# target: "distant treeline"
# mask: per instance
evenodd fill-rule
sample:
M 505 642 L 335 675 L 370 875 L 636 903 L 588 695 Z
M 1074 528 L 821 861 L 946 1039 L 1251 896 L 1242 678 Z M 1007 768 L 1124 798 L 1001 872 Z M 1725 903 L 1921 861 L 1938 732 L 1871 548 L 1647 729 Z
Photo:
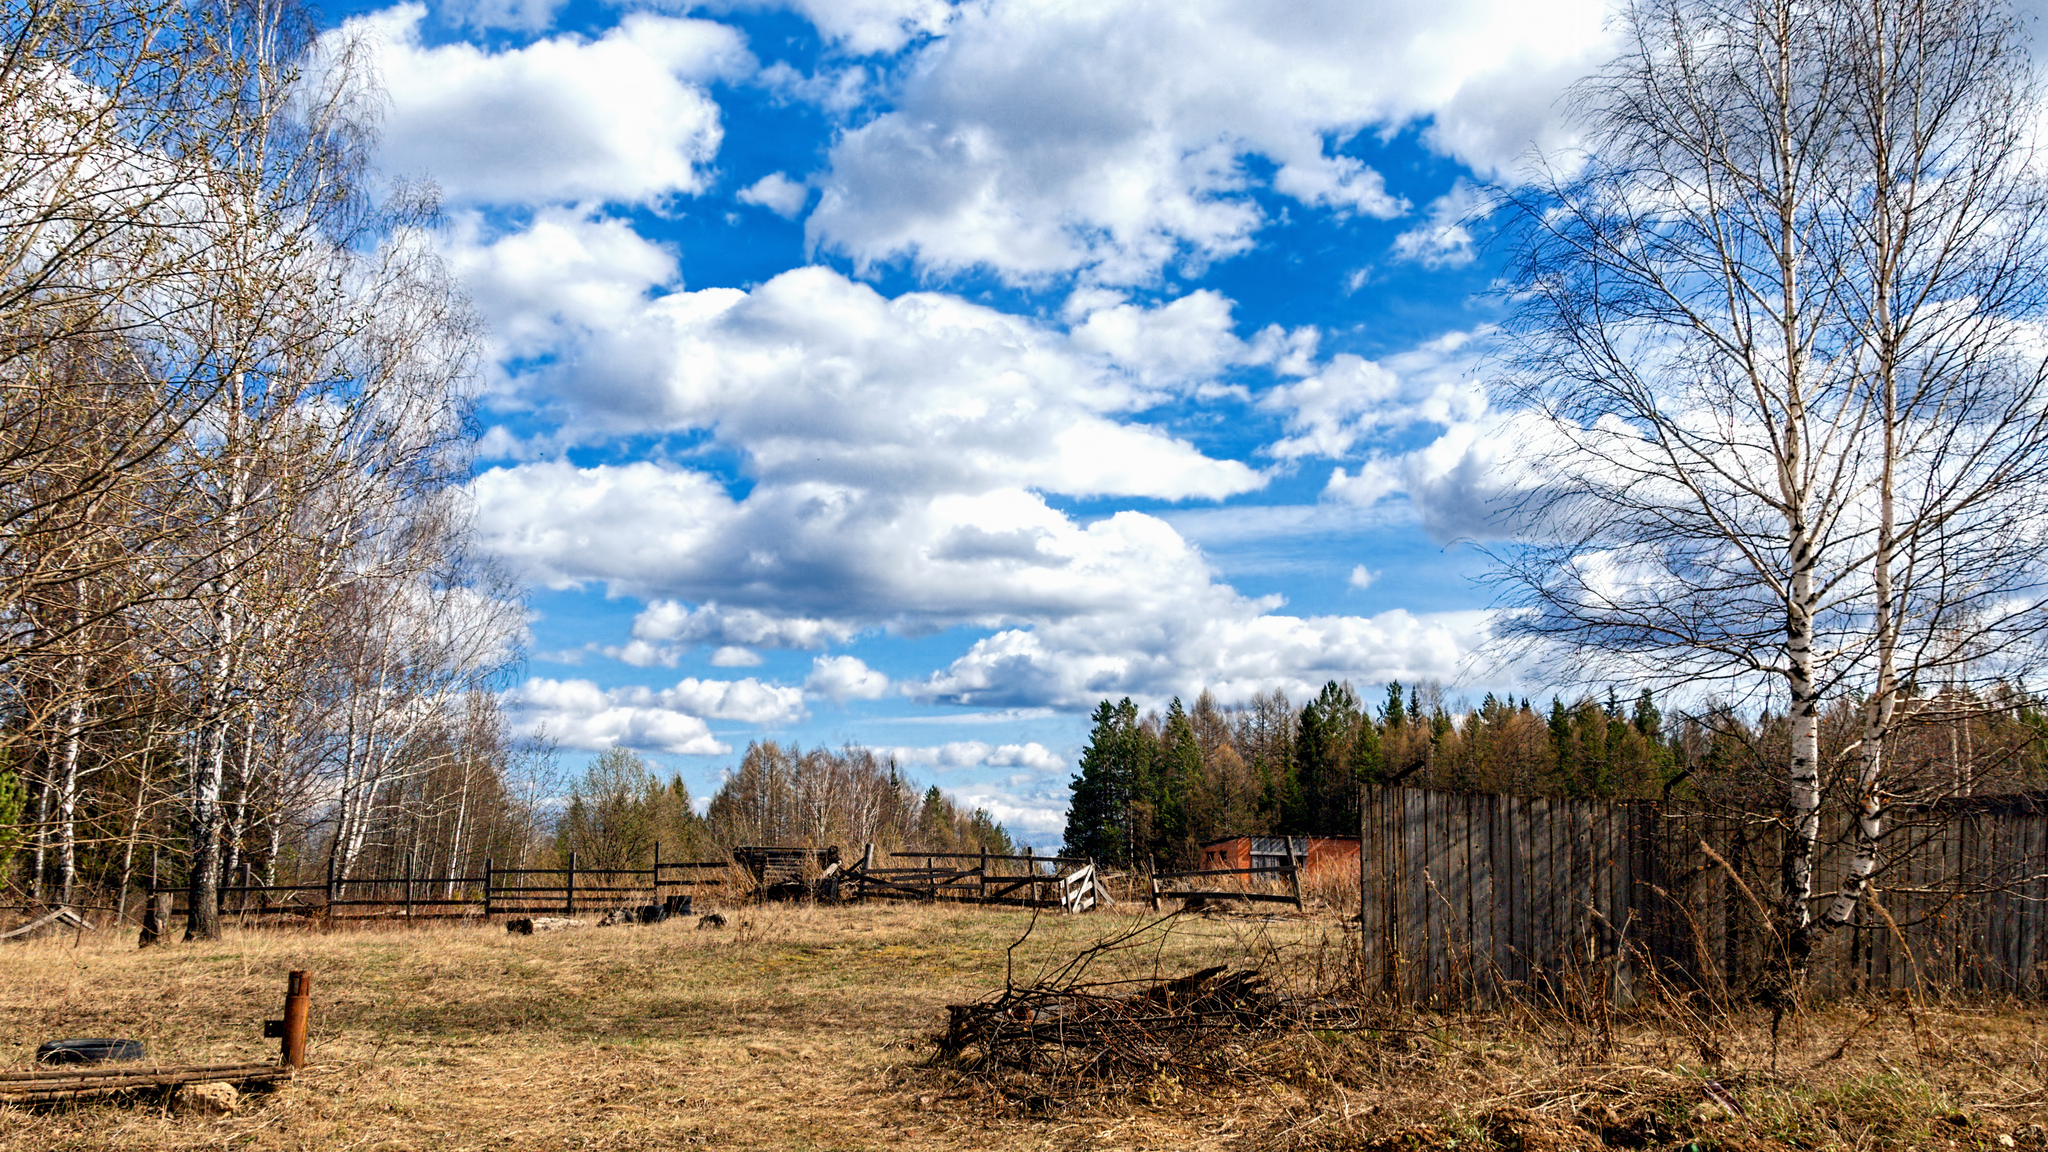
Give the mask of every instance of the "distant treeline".
M 1650 690 L 1538 702 L 1488 693 L 1480 704 L 1446 701 L 1440 685 L 1386 685 L 1378 704 L 1364 704 L 1349 683 L 1330 682 L 1307 704 L 1296 708 L 1282 693 L 1258 694 L 1242 705 L 1223 707 L 1205 690 L 1190 710 L 1176 697 L 1165 712 L 1143 714 L 1130 699 L 1101 701 L 1073 783 L 1064 851 L 1110 864 L 1192 865 L 1203 842 L 1233 835 L 1356 835 L 1361 786 L 1393 784 L 1532 795 L 1687 800 L 1765 814 L 1782 808 L 1782 771 L 1789 739 L 1783 716 L 1718 706 L 1666 718 Z M 2048 715 L 2036 696 L 2002 686 L 1985 697 L 1962 693 L 1918 694 L 1915 718 L 1898 740 L 1889 792 L 1896 803 L 2048 786 Z M 1856 732 L 1855 702 L 1844 699 L 1822 717 L 1826 763 L 1837 763 Z
M 642 868 L 650 865 L 658 842 L 663 860 L 716 860 L 735 845 L 838 845 L 850 858 L 870 842 L 881 852 L 910 847 L 935 851 L 1013 851 L 1007 831 L 983 809 L 965 811 L 933 784 L 921 790 L 889 759 L 857 746 L 840 750 L 787 748 L 771 741 L 750 745 L 739 766 L 724 780 L 702 816 L 696 813 L 688 787 L 678 775 L 663 783 L 635 753 L 617 748 L 599 755 L 573 785 L 550 847 L 559 859 L 576 851 L 580 866 Z

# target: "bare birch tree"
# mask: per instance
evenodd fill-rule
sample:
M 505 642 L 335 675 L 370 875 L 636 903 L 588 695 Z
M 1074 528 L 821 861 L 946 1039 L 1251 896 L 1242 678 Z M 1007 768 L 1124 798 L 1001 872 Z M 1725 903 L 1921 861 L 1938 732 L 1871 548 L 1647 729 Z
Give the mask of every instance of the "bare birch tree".
M 1782 775 L 1784 846 L 1778 924 L 1796 969 L 1819 934 L 1850 919 L 1876 865 L 1882 829 L 1885 747 L 1901 718 L 1901 686 L 1953 679 L 1976 653 L 1979 675 L 2015 677 L 2038 665 L 2046 583 L 2038 557 L 2048 529 L 2048 403 L 2041 332 L 2048 261 L 2041 224 L 2048 205 L 2032 149 L 2038 113 L 2023 41 L 2007 8 L 1993 0 L 1882 0 L 1814 5 L 1782 0 L 1663 0 L 1622 11 L 1627 53 L 1573 93 L 1586 150 L 1519 199 L 1522 226 L 1511 390 L 1541 430 L 1547 457 L 1529 461 L 1537 481 L 1521 507 L 1524 541 L 1498 550 L 1511 635 L 1573 661 L 1581 676 L 1690 685 L 1693 692 L 1760 693 L 1788 716 L 1791 745 Z M 1821 761 L 1822 705 L 1843 693 L 1862 697 L 1861 737 L 1849 753 L 1860 814 L 1856 859 L 1817 921 L 1813 864 L 1830 764 Z

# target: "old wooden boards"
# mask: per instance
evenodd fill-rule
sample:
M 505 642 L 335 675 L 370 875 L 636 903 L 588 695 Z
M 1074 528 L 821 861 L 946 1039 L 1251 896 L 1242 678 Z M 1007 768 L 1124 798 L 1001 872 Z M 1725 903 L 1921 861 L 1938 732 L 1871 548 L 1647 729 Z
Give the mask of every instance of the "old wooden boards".
M 1743 986 L 1771 961 L 1772 938 L 1767 926 L 1783 839 L 1771 820 L 1657 804 L 1390 788 L 1365 790 L 1361 814 L 1361 975 L 1386 996 L 1417 1002 L 1481 1001 L 1538 990 L 1632 1000 L 1645 963 L 1675 983 L 1719 993 Z M 2038 994 L 2048 986 L 2043 934 L 2048 925 L 2048 816 L 2035 797 L 1953 801 L 1892 813 L 1875 889 L 1854 927 L 1832 936 L 1812 963 L 1820 987 L 1951 987 Z M 1846 823 L 1826 823 L 1815 862 L 1816 912 L 1847 863 L 1850 847 Z
M 270 1084 L 293 1077 L 293 1067 L 258 1062 L 254 1064 L 153 1066 L 123 1065 L 26 1072 L 0 1072 L 0 1103 L 36 1103 L 122 1090 L 162 1089 L 187 1084 L 213 1082 Z
M 1361 822 L 1362 962 L 1368 983 L 1386 995 L 1420 1002 L 1481 1000 L 1567 971 L 1605 987 L 1625 989 L 1633 977 L 1625 941 L 1634 926 L 1630 896 L 1642 866 L 1633 807 L 1584 801 L 1398 788 L 1366 791 Z

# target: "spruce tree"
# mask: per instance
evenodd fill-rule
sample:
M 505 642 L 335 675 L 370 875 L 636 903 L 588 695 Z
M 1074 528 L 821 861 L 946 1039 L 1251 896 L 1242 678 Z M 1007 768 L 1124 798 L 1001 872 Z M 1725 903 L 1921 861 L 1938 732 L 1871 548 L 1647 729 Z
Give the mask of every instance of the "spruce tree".
M 1115 705 L 1104 699 L 1093 714 L 1090 740 L 1081 757 L 1079 774 L 1071 780 L 1071 798 L 1063 850 L 1066 855 L 1090 858 L 1109 866 L 1129 866 L 1149 842 L 1151 821 L 1147 818 L 1149 805 L 1142 791 L 1149 781 L 1150 737 L 1139 724 L 1137 706 L 1128 697 Z
M 1193 814 L 1197 792 L 1202 786 L 1202 752 L 1192 724 L 1178 696 L 1169 707 L 1151 777 L 1153 821 L 1152 842 L 1147 849 L 1166 867 L 1193 866 L 1197 856 Z
M 1351 759 L 1352 745 L 1361 717 L 1359 702 L 1349 686 L 1331 680 L 1302 712 L 1297 733 L 1295 758 L 1300 788 L 1295 811 L 1286 814 L 1285 832 L 1316 835 L 1340 834 L 1355 823 L 1357 784 Z

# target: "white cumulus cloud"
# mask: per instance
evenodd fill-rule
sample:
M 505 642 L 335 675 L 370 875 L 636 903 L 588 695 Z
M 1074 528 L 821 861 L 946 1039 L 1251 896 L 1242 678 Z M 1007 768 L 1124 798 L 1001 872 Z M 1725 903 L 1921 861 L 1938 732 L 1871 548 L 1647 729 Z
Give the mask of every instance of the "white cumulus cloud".
M 706 720 L 730 720 L 766 726 L 792 723 L 805 715 L 802 689 L 765 683 L 750 677 L 736 681 L 685 679 L 665 689 L 634 686 L 605 689 L 588 680 L 533 677 L 505 693 L 505 702 L 518 727 L 527 734 L 542 730 L 568 748 L 599 750 L 616 746 L 686 755 L 715 755 L 730 752 L 730 745 L 712 735 Z
M 1259 398 L 1260 407 L 1283 415 L 1288 434 L 1265 449 L 1279 459 L 1341 458 L 1384 434 L 1420 424 L 1449 425 L 1477 420 L 1487 411 L 1486 393 L 1473 372 L 1490 331 L 1483 329 L 1472 332 L 1451 332 L 1412 349 L 1376 361 L 1346 353 L 1335 356 L 1300 379 L 1268 390 Z
M 566 212 L 544 216 L 529 229 L 493 239 L 462 231 L 449 239 L 449 256 L 505 341 L 504 354 L 531 358 L 548 347 L 550 365 L 519 377 L 517 402 L 556 412 L 574 438 L 703 428 L 747 452 L 750 469 L 771 484 L 812 481 L 898 491 L 972 492 L 1015 484 L 1066 495 L 1217 499 L 1261 488 L 1266 477 L 1239 461 L 1212 458 L 1166 429 L 1132 418 L 1202 386 L 1227 369 L 1297 354 L 1303 335 L 1264 334 L 1249 343 L 1234 336 L 1229 300 L 1203 291 L 1147 309 L 1106 297 L 1078 315 L 1069 331 L 940 293 L 910 293 L 890 299 L 825 267 L 795 268 L 755 288 L 657 292 L 673 269 L 673 254 L 629 236 L 614 222 Z
M 1037 742 L 994 745 L 981 741 L 957 741 L 935 746 L 897 746 L 878 750 L 906 764 L 932 766 L 940 769 L 1018 767 L 1041 773 L 1062 771 L 1070 767 L 1066 759 Z
M 1418 616 L 1399 609 L 1374 616 L 1291 617 L 1272 612 L 1273 603 L 1243 599 L 1227 588 L 1214 587 L 1200 604 L 1178 612 L 1095 617 L 1000 631 L 978 642 L 948 667 L 905 689 L 916 698 L 964 704 L 1045 703 L 1072 709 L 1087 708 L 1102 699 L 1125 695 L 1160 701 L 1175 694 L 1189 700 L 1206 687 L 1224 702 L 1242 701 L 1258 691 L 1280 690 L 1300 700 L 1330 679 L 1361 681 L 1456 679 L 1462 660 L 1489 634 L 1490 615 L 1480 610 Z
M 1562 144 L 1555 103 L 1566 85 L 1607 55 L 1603 0 L 1532 5 L 1503 0 L 1452 0 L 1428 6 L 1384 0 L 1313 0 L 1279 5 L 1252 0 L 1104 0 L 1057 6 L 1002 2 L 961 6 L 937 37 L 915 52 L 887 111 L 845 132 L 833 148 L 820 199 L 807 224 L 812 240 L 864 264 L 902 259 L 941 273 L 982 266 L 1018 282 L 1076 273 L 1101 283 L 1149 282 L 1169 263 L 1202 263 L 1245 252 L 1267 218 L 1253 198 L 1257 156 L 1272 167 L 1271 189 L 1310 207 L 1390 218 L 1408 210 L 1371 167 L 1340 149 L 1358 133 L 1422 124 L 1425 143 L 1486 175 L 1507 169 L 1533 144 Z
M 809 196 L 809 189 L 802 183 L 788 178 L 784 173 L 777 171 L 761 178 L 736 194 L 736 200 L 766 208 L 785 218 L 793 218 L 800 214 Z
M 1395 258 L 1420 263 L 1427 267 L 1459 267 L 1470 263 L 1476 258 L 1472 226 L 1490 207 L 1484 195 L 1474 186 L 1461 178 L 1450 192 L 1432 202 L 1425 219 L 1413 228 L 1398 235 L 1392 247 Z
M 857 657 L 841 655 L 837 656 L 821 656 L 814 659 L 812 672 L 805 681 L 805 690 L 841 703 L 851 699 L 878 700 L 890 691 L 890 683 L 887 676 L 870 668 Z
M 811 22 L 826 40 L 841 51 L 856 55 L 896 53 L 914 38 L 943 33 L 954 10 L 948 0 L 710 0 L 693 6 L 712 11 L 777 8 L 795 11 Z
M 452 201 L 503 204 L 584 201 L 651 203 L 703 190 L 722 139 L 719 109 L 703 85 L 714 77 L 745 74 L 755 66 L 737 31 L 714 22 L 635 13 L 595 40 L 566 33 L 495 53 L 466 42 L 427 46 L 419 34 L 425 6 L 409 2 L 354 22 L 378 40 L 377 62 L 389 104 L 379 158 L 388 173 L 434 177 Z M 537 19 L 545 6 L 534 6 L 489 13 L 488 19 Z

